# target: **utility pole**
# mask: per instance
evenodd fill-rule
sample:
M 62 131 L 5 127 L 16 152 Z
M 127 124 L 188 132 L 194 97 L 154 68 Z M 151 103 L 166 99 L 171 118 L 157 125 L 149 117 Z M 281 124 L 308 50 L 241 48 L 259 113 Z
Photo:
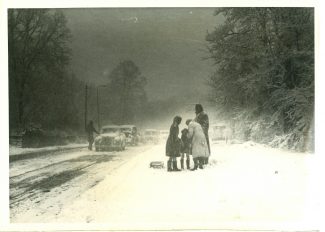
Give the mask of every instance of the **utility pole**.
M 87 110 L 87 106 L 88 104 L 87 103 L 88 87 L 86 83 L 85 90 L 85 117 L 84 115 L 85 121 L 85 130 L 87 127 L 87 112 L 88 114 Z
M 100 117 L 99 114 L 100 116 L 99 103 L 99 89 L 97 86 L 97 115 L 98 129 L 100 132 Z
M 107 87 L 107 85 L 100 85 L 98 86 L 97 87 L 97 116 L 98 128 L 99 132 L 101 128 L 100 119 L 100 110 L 99 95 L 99 88 L 103 87 Z

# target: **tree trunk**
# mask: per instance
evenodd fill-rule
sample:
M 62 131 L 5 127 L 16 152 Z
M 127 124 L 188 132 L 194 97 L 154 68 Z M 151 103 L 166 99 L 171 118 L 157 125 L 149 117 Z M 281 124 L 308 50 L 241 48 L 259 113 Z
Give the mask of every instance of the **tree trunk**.
M 20 127 L 23 126 L 23 122 L 24 108 L 23 95 L 23 91 L 21 91 L 19 95 L 18 106 L 18 115 L 19 123 Z
M 27 72 L 23 72 L 21 80 L 20 88 L 18 96 L 18 112 L 19 126 L 21 127 L 25 126 L 24 123 L 24 95 L 26 80 L 28 78 L 27 76 Z

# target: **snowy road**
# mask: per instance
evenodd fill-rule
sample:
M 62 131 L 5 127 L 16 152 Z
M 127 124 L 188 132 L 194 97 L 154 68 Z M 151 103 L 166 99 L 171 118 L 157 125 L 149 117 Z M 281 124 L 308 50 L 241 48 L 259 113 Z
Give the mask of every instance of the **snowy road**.
M 93 223 L 105 223 L 105 229 L 185 229 L 211 229 L 215 228 L 250 229 L 252 224 L 258 229 L 315 229 L 318 212 L 318 201 L 311 180 L 315 178 L 311 171 L 315 163 L 314 155 L 282 151 L 251 143 L 230 145 L 220 144 L 213 144 L 210 165 L 203 170 L 175 172 L 166 172 L 166 169 L 155 169 L 149 168 L 150 161 L 166 161 L 164 154 L 164 145 L 133 148 L 124 154 L 114 154 L 98 153 L 90 155 L 87 151 L 62 157 L 60 162 L 44 166 L 42 162 L 31 164 L 20 164 L 31 172 L 24 173 L 24 178 L 20 180 L 18 167 L 11 167 L 11 185 L 12 201 L 14 206 L 11 210 L 12 222 Z M 14 205 L 15 199 L 19 199 L 20 190 L 28 199 L 22 200 L 23 204 Z M 40 166 L 37 170 L 38 175 L 34 175 L 31 166 Z M 56 181 L 52 183 L 53 174 L 47 177 L 48 172 L 53 173 Z M 30 193 L 30 186 L 34 186 Z M 43 183 L 38 185 L 32 183 Z
M 15 161 L 10 163 L 10 213 L 12 222 L 23 221 L 25 217 L 35 217 L 35 219 L 42 215 L 57 215 L 66 204 L 79 196 L 88 189 L 91 188 L 97 184 L 113 171 L 127 162 L 134 156 L 149 148 L 150 147 L 128 147 L 126 151 L 120 152 L 101 152 L 89 151 L 86 149 L 80 149 L 77 151 L 69 151 L 46 155 L 40 157 Z

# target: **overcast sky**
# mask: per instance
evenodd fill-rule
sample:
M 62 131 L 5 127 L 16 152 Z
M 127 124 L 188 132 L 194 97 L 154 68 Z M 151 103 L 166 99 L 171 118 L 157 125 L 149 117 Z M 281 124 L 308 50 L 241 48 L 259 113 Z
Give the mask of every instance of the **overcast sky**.
M 117 66 L 120 61 L 130 59 L 134 61 L 148 81 L 146 89 L 149 99 L 155 99 L 164 98 L 168 96 L 182 96 L 186 93 L 193 93 L 193 99 L 199 98 L 203 92 L 208 89 L 205 83 L 208 77 L 213 71 L 212 61 L 201 59 L 207 56 L 205 37 L 207 31 L 212 31 L 221 21 L 220 17 L 213 16 L 214 8 L 110 8 L 98 8 L 96 9 L 64 9 L 68 22 L 68 26 L 71 30 L 73 36 L 72 43 L 73 56 L 72 61 L 72 68 L 78 78 L 97 84 L 105 84 L 112 69 Z

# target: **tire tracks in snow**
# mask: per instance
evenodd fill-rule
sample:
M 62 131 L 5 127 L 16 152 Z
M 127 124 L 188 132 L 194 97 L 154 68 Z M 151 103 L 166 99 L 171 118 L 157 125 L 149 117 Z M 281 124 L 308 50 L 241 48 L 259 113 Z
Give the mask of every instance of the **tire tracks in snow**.
M 86 173 L 84 170 L 91 167 L 99 162 L 112 160 L 116 156 L 112 155 L 103 155 L 96 160 L 85 164 L 86 161 L 83 160 L 84 156 L 81 156 L 77 158 L 63 161 L 53 164 L 16 176 L 10 178 L 10 189 L 15 191 L 11 194 L 10 195 L 10 206 L 14 205 L 18 202 L 31 197 L 36 194 L 40 192 L 46 192 L 53 188 L 73 179 L 78 176 Z M 73 162 L 76 162 L 76 165 L 72 165 Z
M 49 212 L 44 212 L 54 209 L 58 211 L 55 215 L 59 214 L 61 210 L 69 200 L 73 200 L 79 197 L 85 191 L 95 186 L 109 175 L 116 172 L 116 170 L 127 163 L 140 153 L 149 148 L 146 147 L 135 147 L 122 152 L 95 152 L 77 156 L 70 153 L 68 159 L 59 158 L 57 163 L 54 157 L 46 166 L 46 160 L 40 161 L 41 167 L 36 168 L 30 165 L 21 164 L 23 167 L 27 167 L 27 171 L 22 173 L 22 170 L 14 171 L 18 174 L 10 177 L 10 200 L 11 220 L 19 219 L 20 214 L 24 216 L 28 215 L 30 208 L 36 212 L 42 208 L 43 213 L 49 214 Z M 105 163 L 110 163 L 108 167 Z M 41 212 L 36 215 L 43 214 Z M 33 159 L 36 164 L 38 163 Z

